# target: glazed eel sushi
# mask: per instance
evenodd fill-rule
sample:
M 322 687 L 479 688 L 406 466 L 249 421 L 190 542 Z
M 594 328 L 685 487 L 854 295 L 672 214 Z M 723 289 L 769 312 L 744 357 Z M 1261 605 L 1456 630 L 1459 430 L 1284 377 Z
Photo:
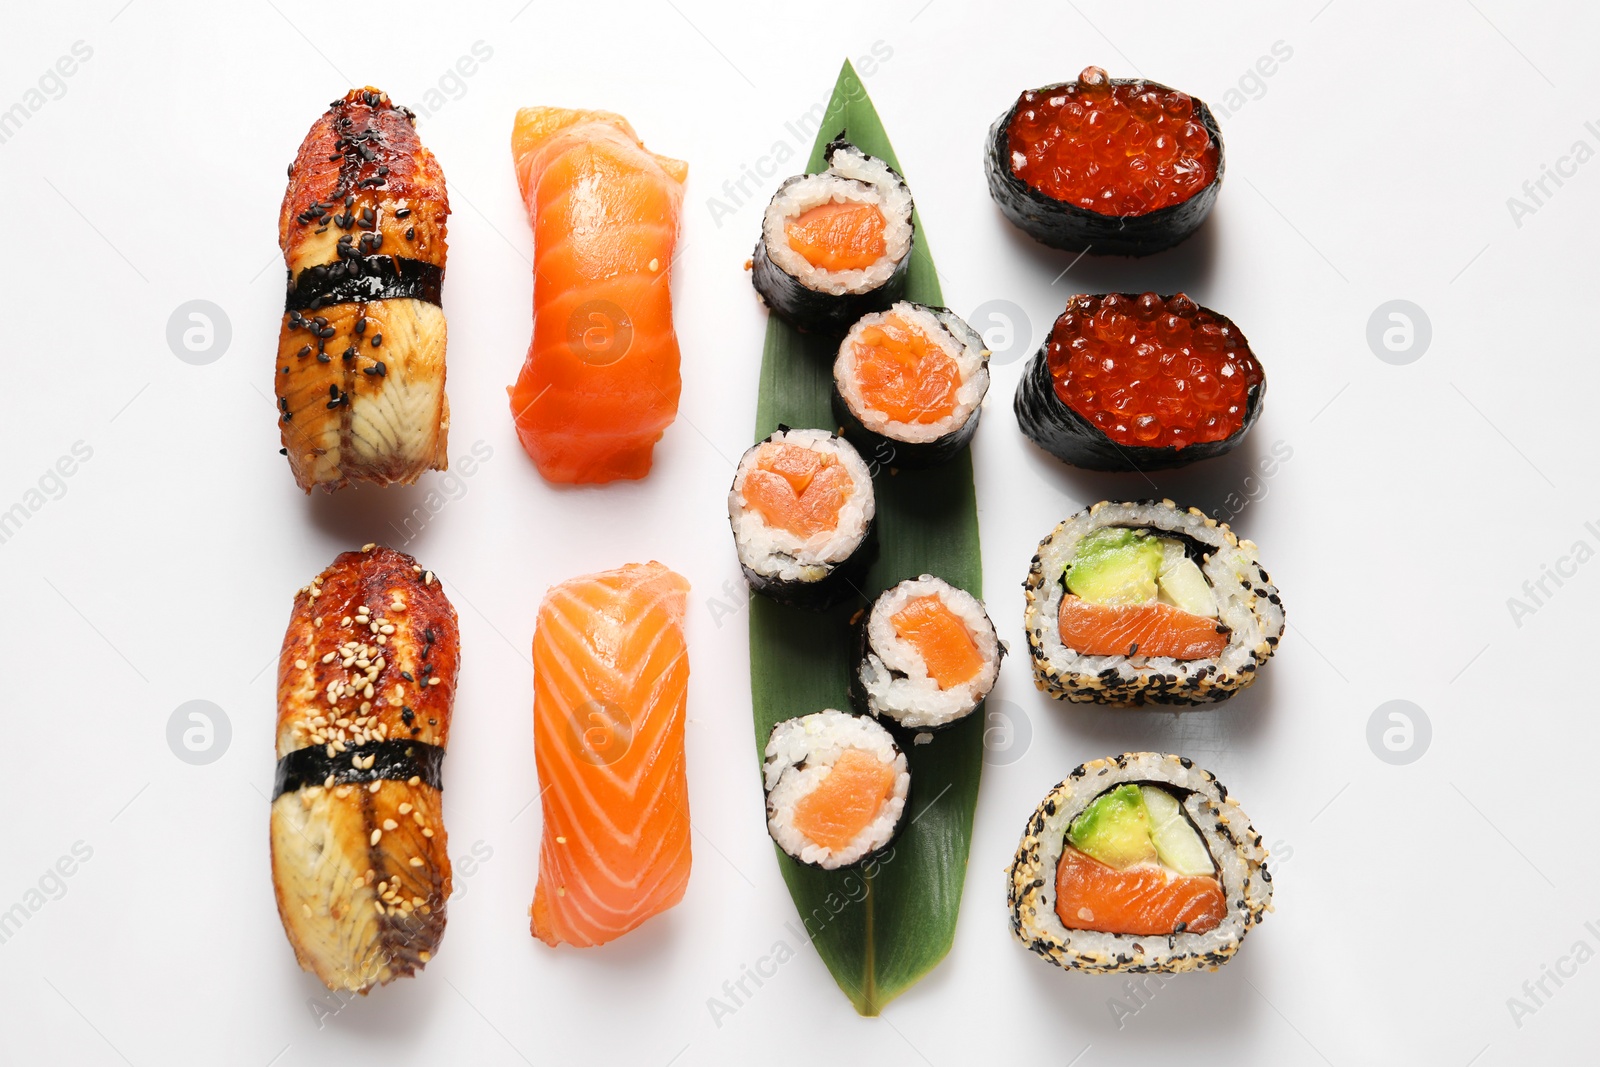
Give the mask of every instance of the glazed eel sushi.
M 953 724 L 974 712 L 994 686 L 1005 650 L 982 603 L 969 593 L 929 574 L 901 582 L 881 593 L 856 624 L 856 662 L 849 681 L 852 706 L 860 713 L 873 715 L 912 730 L 934 730 Z
M 1167 501 L 1101 502 L 1064 521 L 1041 542 L 1024 585 L 1026 602 L 1024 622 L 1037 689 L 1067 701 L 1133 706 L 1149 703 L 1191 705 L 1223 700 L 1253 683 L 1259 668 L 1274 654 L 1286 619 L 1280 596 L 1256 558 L 1256 546 L 1197 509 L 1184 510 Z
M 868 312 L 886 310 L 903 292 L 914 236 L 912 197 L 904 180 L 886 161 L 868 155 L 840 136 L 825 148 L 825 171 L 791 177 L 779 187 L 766 210 L 751 265 L 753 285 L 771 311 L 801 330 L 839 334 Z
M 1022 430 L 1036 444 L 1067 464 L 1093 470 L 1144 471 L 1174 467 L 1225 454 L 1237 446 L 1259 417 L 1266 389 L 1265 373 L 1241 331 L 1228 318 L 1199 305 L 1182 293 L 1166 297 L 1147 294 L 1074 295 L 1025 369 L 1014 396 L 1014 410 Z
M 1230 959 L 1271 908 L 1273 887 L 1262 839 L 1224 785 L 1185 757 L 1152 753 L 1129 753 L 1082 764 L 1048 795 L 1028 823 L 1007 879 L 1013 933 L 1032 951 L 1063 968 L 1084 973 L 1171 973 L 1216 968 Z
M 769 833 L 786 854 L 807 865 L 830 869 L 857 865 L 886 848 L 902 826 L 911 782 L 907 759 L 888 731 L 872 719 L 831 709 L 778 723 L 769 736 L 763 770 Z
M 449 412 L 445 394 L 446 323 L 441 305 L 449 208 L 442 170 L 417 137 L 411 110 L 393 105 L 387 95 L 367 86 L 335 101 L 307 134 L 289 171 L 289 184 L 280 210 L 279 237 L 289 275 L 274 376 L 282 445 L 298 485 L 308 493 L 316 486 L 332 491 L 354 481 L 410 484 L 427 469 L 445 469 Z
M 279 915 L 298 962 L 331 989 L 364 992 L 426 965 L 442 940 L 452 883 L 441 811 L 442 770 L 460 661 L 457 618 L 436 577 L 403 553 L 370 544 L 358 552 L 345 552 L 297 594 L 280 655 L 276 749 L 278 760 L 270 820 L 271 864 Z
M 969 443 L 976 431 L 989 381 L 988 352 L 980 335 L 951 310 L 902 301 L 883 312 L 868 314 L 853 324 L 839 348 L 833 371 L 833 411 L 846 436 L 865 454 L 884 466 L 925 467 L 947 461 Z
M 984 162 L 991 195 L 1007 219 L 1038 241 L 1068 251 L 1140 256 L 1167 249 L 1191 235 L 1207 217 L 1216 201 L 1224 169 L 1223 142 L 1215 118 L 1202 100 L 1145 79 L 1111 79 L 1102 68 L 1090 66 L 1075 81 L 1026 91 L 992 126 Z
M 868 465 L 848 442 L 825 430 L 781 428 L 745 452 L 739 463 L 729 495 L 729 515 L 741 568 L 752 590 L 789 605 L 821 610 L 856 593 L 873 553 L 874 490 Z

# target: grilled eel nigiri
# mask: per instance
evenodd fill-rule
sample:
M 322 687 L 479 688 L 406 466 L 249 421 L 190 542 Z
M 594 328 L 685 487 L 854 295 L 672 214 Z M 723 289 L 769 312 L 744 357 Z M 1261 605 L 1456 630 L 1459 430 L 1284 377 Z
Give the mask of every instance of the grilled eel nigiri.
M 289 182 L 280 212 L 280 243 L 288 269 L 288 288 L 274 375 L 282 443 L 298 485 L 309 493 L 315 485 L 333 491 L 353 481 L 411 483 L 426 469 L 445 469 L 449 414 L 445 391 L 446 322 L 440 303 L 446 256 L 447 195 L 442 170 L 415 134 L 413 113 L 370 87 L 351 91 L 313 124 L 288 172 Z
M 436 577 L 404 553 L 370 545 L 359 552 L 345 552 L 298 594 L 280 655 L 276 749 L 278 760 L 270 829 L 273 878 L 280 918 L 300 964 L 333 990 L 367 991 L 426 964 L 443 936 L 452 876 L 441 815 L 440 776 L 457 679 L 460 650 L 457 618 Z

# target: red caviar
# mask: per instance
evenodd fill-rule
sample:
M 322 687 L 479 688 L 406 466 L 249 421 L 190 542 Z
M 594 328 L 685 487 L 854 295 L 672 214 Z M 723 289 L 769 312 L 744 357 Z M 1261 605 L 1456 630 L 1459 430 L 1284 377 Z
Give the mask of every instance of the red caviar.
M 1087 67 L 1074 84 L 1022 93 L 1008 130 L 1011 169 L 1019 179 L 1051 198 L 1108 216 L 1139 215 L 1184 202 L 1208 186 L 1217 175 L 1219 147 L 1199 119 L 1195 100 L 1186 94 L 1141 80 L 1114 84 L 1102 68 Z
M 1244 425 L 1250 390 L 1261 385 L 1265 376 L 1242 334 L 1228 319 L 1200 306 L 1182 293 L 1164 299 L 1153 292 L 1141 294 L 1075 295 L 1052 329 L 1046 357 L 1056 396 L 1119 445 L 1181 449 L 1187 445 L 1224 440 Z

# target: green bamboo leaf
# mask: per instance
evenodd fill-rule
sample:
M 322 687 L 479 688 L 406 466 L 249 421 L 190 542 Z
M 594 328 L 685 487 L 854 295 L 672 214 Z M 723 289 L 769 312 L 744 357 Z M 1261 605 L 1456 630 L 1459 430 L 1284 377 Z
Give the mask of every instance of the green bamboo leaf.
M 963 889 L 981 768 L 983 713 L 982 709 L 920 746 L 899 731 L 912 774 L 908 821 L 888 852 L 860 869 L 828 872 L 807 867 L 774 848 L 808 938 L 860 1014 L 872 1016 L 938 964 L 951 948 Z M 970 456 L 966 451 L 934 471 L 881 470 L 875 481 L 880 552 L 863 590 L 869 598 L 902 579 L 929 572 L 982 597 L 979 536 Z M 831 707 L 848 710 L 849 618 L 859 605 L 847 604 L 824 615 L 787 608 L 756 595 L 750 614 L 751 682 L 758 755 L 776 722 Z M 779 425 L 826 428 L 834 426 L 830 405 L 831 369 L 838 341 L 802 334 L 772 316 L 766 333 L 755 439 L 763 439 Z M 886 132 L 855 70 L 845 61 L 808 164 L 810 173 L 822 170 L 824 145 L 841 132 L 858 147 L 900 169 Z M 905 298 L 937 307 L 944 301 L 921 221 L 913 216 L 916 234 Z

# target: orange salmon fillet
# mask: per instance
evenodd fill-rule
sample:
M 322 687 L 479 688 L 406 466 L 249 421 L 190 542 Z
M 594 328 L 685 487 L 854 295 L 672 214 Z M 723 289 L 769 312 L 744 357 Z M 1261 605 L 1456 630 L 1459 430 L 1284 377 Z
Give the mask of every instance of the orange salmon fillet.
M 1062 641 L 1070 648 L 1084 655 L 1135 655 L 1172 657 L 1181 660 L 1203 659 L 1220 655 L 1227 646 L 1228 634 L 1216 620 L 1186 612 L 1173 606 L 1157 602 L 1139 605 L 1096 604 L 1068 594 L 1061 602 L 1058 619 Z
M 581 947 L 606 944 L 675 904 L 683 897 L 691 866 L 689 806 L 684 763 L 684 715 L 689 668 L 683 626 L 689 582 L 654 561 L 581 577 L 552 587 L 539 609 L 532 649 L 535 675 L 534 736 L 543 818 L 539 876 L 531 911 L 532 934 L 552 946 L 564 942 Z
M 679 349 L 672 321 L 670 276 L 688 164 L 647 152 L 624 117 L 606 112 L 537 107 L 519 110 L 511 139 L 518 183 L 534 234 L 534 329 L 525 363 L 509 396 L 520 441 L 545 478 L 556 483 L 590 483 L 643 478 L 651 468 L 653 448 L 676 414 L 680 392 Z
M 1219 881 L 1209 876 L 1172 876 L 1156 865 L 1137 865 L 1120 871 L 1067 845 L 1057 869 L 1057 916 L 1067 928 L 1147 936 L 1172 934 L 1180 922 L 1185 924 L 1185 932 L 1201 933 L 1215 928 L 1226 915 L 1226 903 Z

